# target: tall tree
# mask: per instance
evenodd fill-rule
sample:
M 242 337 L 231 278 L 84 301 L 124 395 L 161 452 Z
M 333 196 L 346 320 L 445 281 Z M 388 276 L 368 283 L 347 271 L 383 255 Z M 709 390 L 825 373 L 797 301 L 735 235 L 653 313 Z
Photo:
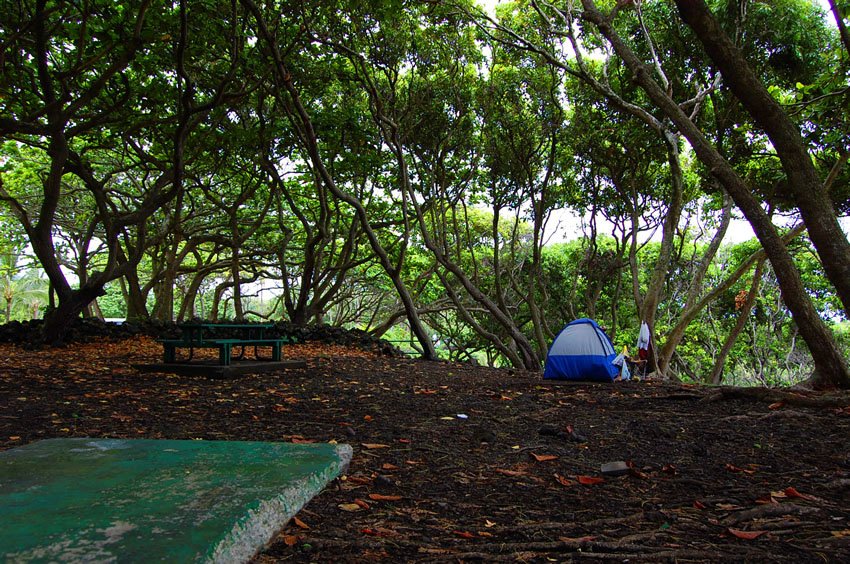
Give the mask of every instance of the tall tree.
M 583 18 L 592 23 L 603 35 L 627 66 L 637 82 L 653 102 L 677 127 L 688 140 L 699 158 L 712 172 L 725 187 L 747 218 L 767 253 L 778 279 L 785 301 L 792 313 L 808 346 L 812 352 L 816 368 L 814 384 L 821 387 L 850 387 L 850 377 L 846 361 L 837 349 L 834 339 L 808 298 L 799 272 L 772 222 L 749 187 L 709 141 L 700 129 L 652 76 L 651 72 L 622 38 L 611 23 L 611 18 L 601 13 L 592 0 L 583 0 Z
M 275 86 L 279 89 L 282 104 L 292 116 L 293 123 L 310 163 L 319 179 L 335 197 L 352 207 L 356 212 L 371 247 L 381 265 L 392 280 L 402 302 L 411 328 L 423 350 L 423 356 L 427 359 L 435 359 L 436 355 L 430 336 L 423 326 L 411 294 L 401 277 L 401 270 L 398 263 L 394 264 L 372 225 L 371 220 L 362 201 L 354 195 L 345 191 L 337 184 L 325 162 L 320 147 L 320 139 L 309 111 L 303 104 L 299 89 L 293 77 L 288 61 L 280 47 L 288 45 L 275 34 L 275 29 L 269 26 L 266 16 L 252 0 L 240 0 L 251 14 L 257 26 L 257 34 L 265 48 L 272 67 Z M 409 237 L 409 231 L 405 230 L 403 237 Z
M 139 244 L 129 256 L 121 246 L 123 236 L 134 230 L 143 241 L 147 218 L 181 191 L 187 138 L 210 111 L 229 97 L 227 87 L 233 80 L 242 45 L 236 40 L 235 13 L 225 10 L 218 12 L 229 16 L 222 20 L 208 20 L 207 6 L 195 5 L 191 19 L 185 0 L 175 9 L 142 0 L 128 6 L 98 1 L 82 4 L 72 2 L 39 0 L 7 4 L 2 9 L 3 27 L 11 31 L 5 48 L 4 73 L 14 90 L 2 98 L 3 116 L 0 120 L 0 136 L 40 149 L 49 159 L 42 178 L 38 205 L 33 207 L 0 186 L 0 198 L 8 204 L 18 218 L 59 299 L 58 306 L 47 314 L 43 330 L 46 342 L 60 341 L 72 318 L 103 292 L 105 284 L 127 273 L 141 258 L 144 246 Z M 101 264 L 74 288 L 61 270 L 54 238 L 58 208 L 69 181 L 84 187 L 93 203 L 93 221 L 107 254 Z M 122 172 L 139 163 L 150 165 L 156 161 L 163 165 L 139 186 L 131 187 Z M 124 132 L 138 132 L 145 127 L 153 134 L 147 141 L 134 143 L 140 160 L 133 163 L 131 146 L 118 141 Z M 148 76 L 147 66 L 172 61 L 172 73 L 162 68 Z M 220 64 L 190 66 L 196 58 L 208 60 L 212 52 Z M 159 113 L 170 107 L 172 111 L 165 120 Z M 166 76 L 162 89 L 152 85 Z M 165 159 L 157 150 L 167 146 Z M 190 42 L 190 35 L 207 40 Z M 217 29 L 202 28 L 222 23 Z
M 850 318 L 850 243 L 841 228 L 828 192 L 814 165 L 799 128 L 771 95 L 751 67 L 744 55 L 722 28 L 703 0 L 675 0 L 681 17 L 691 28 L 725 79 L 725 83 L 768 136 L 778 155 L 788 181 L 788 187 L 805 223 L 812 241 L 818 251 L 828 276 L 835 286 L 846 313 Z

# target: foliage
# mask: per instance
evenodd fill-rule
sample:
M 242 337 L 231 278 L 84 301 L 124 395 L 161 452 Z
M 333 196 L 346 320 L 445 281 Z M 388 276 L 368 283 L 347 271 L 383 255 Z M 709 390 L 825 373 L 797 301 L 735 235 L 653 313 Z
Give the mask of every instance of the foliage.
M 707 266 L 705 283 L 691 287 L 720 222 L 723 191 L 636 84 L 625 64 L 580 14 L 524 1 L 501 3 L 495 20 L 485 19 L 470 2 L 327 2 L 257 6 L 249 0 L 127 4 L 56 1 L 0 3 L 5 52 L 0 90 L 0 267 L 11 320 L 45 308 L 48 278 L 62 303 L 96 301 L 105 317 L 174 319 L 258 316 L 352 327 L 407 340 L 413 322 L 401 296 L 406 291 L 443 358 L 536 368 L 557 331 L 571 319 L 590 315 L 608 327 L 618 347 L 633 346 L 655 266 L 664 265 L 654 335 L 660 346 L 692 302 L 724 286 L 686 326 L 669 373 L 699 382 L 710 371 L 739 315 L 736 300 L 751 287 L 750 270 L 724 288 L 729 276 L 760 249 L 757 240 L 724 246 Z M 847 54 L 817 8 L 803 0 L 765 3 L 712 2 L 715 14 L 776 100 L 782 101 L 805 138 L 822 178 L 833 172 L 830 195 L 840 214 L 850 209 L 846 107 Z M 720 150 L 773 216 L 796 214 L 783 167 L 766 135 L 720 81 L 705 52 L 668 2 L 617 3 L 616 30 Z M 745 330 L 732 348 L 725 374 L 740 381 L 768 383 L 798 379 L 812 366 L 778 290 L 776 274 L 767 268 Z M 810 239 L 800 236 L 787 245 L 819 316 L 830 323 L 844 322 L 845 310 Z M 568 241 L 548 241 L 553 213 L 576 212 L 586 225 Z M 681 187 L 683 213 L 663 245 L 657 240 Z M 682 171 L 680 187 L 671 161 L 671 137 Z M 835 325 L 844 348 L 847 328 Z

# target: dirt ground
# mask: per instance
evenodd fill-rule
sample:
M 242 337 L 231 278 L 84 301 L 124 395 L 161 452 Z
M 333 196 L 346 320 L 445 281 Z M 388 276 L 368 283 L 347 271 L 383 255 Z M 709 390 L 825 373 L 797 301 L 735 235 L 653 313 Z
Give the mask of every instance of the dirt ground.
M 475 561 L 850 562 L 850 396 L 769 393 L 676 386 L 650 382 L 598 385 L 543 382 L 540 374 L 390 357 L 334 345 L 305 344 L 286 347 L 285 357 L 305 359 L 309 367 L 224 380 L 139 373 L 131 364 L 157 361 L 161 349 L 151 338 L 138 336 L 127 340 L 72 345 L 61 350 L 29 351 L 8 344 L 0 345 L 0 450 L 51 437 L 90 437 L 342 442 L 353 445 L 354 456 L 348 473 L 311 501 L 254 562 Z M 621 460 L 629 466 L 623 476 L 602 475 L 601 465 Z

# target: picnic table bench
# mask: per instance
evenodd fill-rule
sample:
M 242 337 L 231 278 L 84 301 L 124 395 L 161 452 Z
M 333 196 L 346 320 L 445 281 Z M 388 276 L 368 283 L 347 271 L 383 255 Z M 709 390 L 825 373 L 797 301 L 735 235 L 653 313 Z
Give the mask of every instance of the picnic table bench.
M 219 323 L 186 323 L 177 325 L 181 331 L 181 337 L 177 339 L 159 339 L 163 346 L 163 362 L 167 364 L 177 363 L 177 348 L 189 348 L 187 361 L 191 361 L 195 349 L 210 348 L 219 349 L 219 365 L 228 367 L 233 359 L 233 348 L 242 348 L 236 359 L 244 359 L 245 347 L 254 347 L 254 356 L 261 361 L 258 351 L 258 347 L 271 347 L 271 361 L 280 362 L 282 357 L 282 346 L 290 339 L 279 337 L 268 337 L 266 332 L 275 327 L 273 323 L 266 324 L 246 323 L 223 324 Z

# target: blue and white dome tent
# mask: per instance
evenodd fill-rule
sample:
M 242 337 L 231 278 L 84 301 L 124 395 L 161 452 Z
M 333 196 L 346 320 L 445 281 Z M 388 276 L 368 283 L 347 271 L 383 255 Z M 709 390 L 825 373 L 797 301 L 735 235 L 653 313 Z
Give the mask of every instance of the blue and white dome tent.
M 556 379 L 582 381 L 613 382 L 621 369 L 613 364 L 616 355 L 613 344 L 608 336 L 593 319 L 581 318 L 573 321 L 566 325 L 555 339 L 548 353 L 545 365 L 544 379 Z

